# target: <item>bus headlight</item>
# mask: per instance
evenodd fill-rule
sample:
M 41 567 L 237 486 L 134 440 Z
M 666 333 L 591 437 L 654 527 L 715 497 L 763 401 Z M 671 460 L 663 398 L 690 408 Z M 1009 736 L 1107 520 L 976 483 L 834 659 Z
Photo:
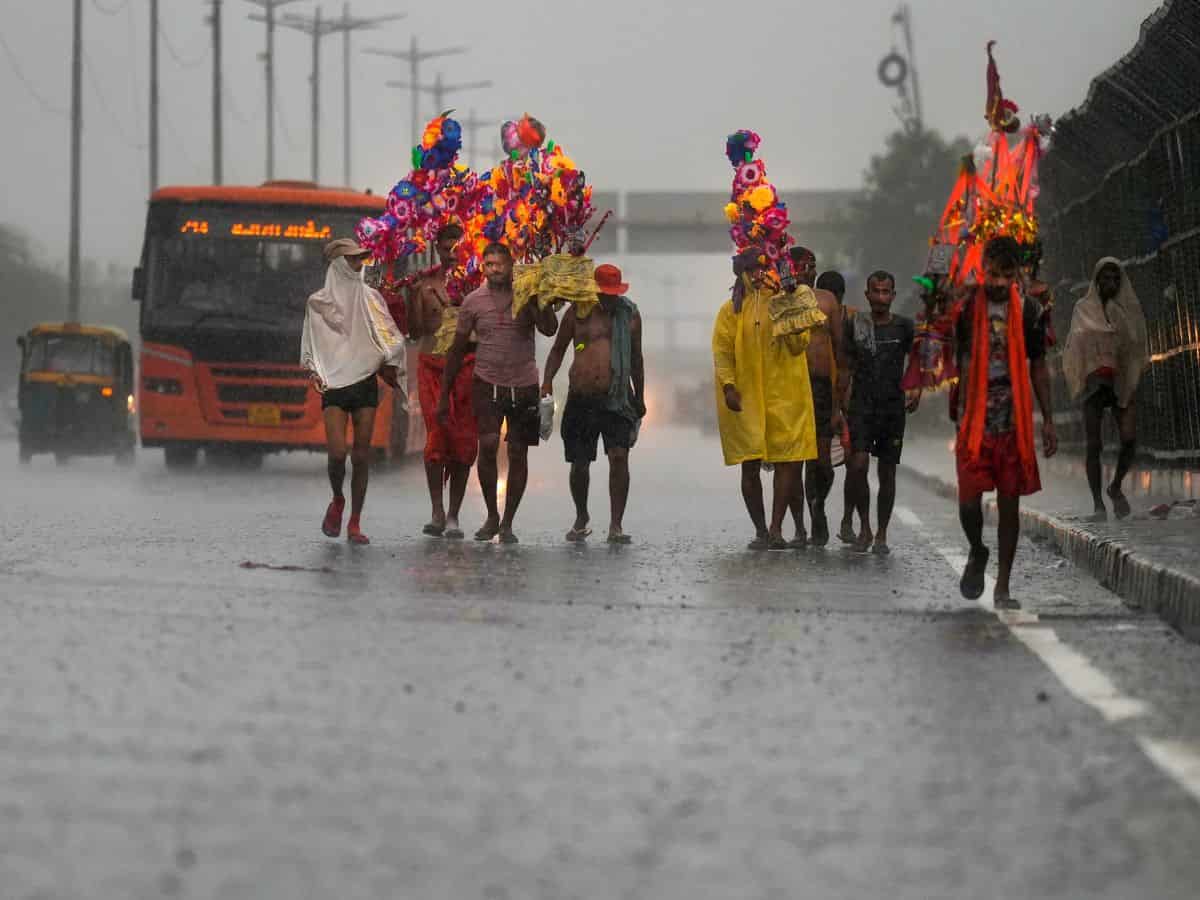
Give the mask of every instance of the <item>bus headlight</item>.
M 134 396 L 135 395 L 131 394 L 127 396 L 127 410 L 130 415 L 136 414 L 136 401 Z

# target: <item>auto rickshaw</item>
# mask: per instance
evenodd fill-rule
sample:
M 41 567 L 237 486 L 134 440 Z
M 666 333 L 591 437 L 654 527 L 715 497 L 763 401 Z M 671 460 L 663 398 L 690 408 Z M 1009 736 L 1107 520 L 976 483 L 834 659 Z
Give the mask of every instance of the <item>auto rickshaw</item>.
M 116 328 L 75 323 L 46 323 L 37 325 L 16 340 L 22 352 L 18 397 L 19 414 L 19 460 L 26 464 L 35 453 L 53 453 L 60 465 L 73 455 L 113 455 L 119 463 L 128 464 L 134 461 L 136 438 L 133 353 L 127 335 Z

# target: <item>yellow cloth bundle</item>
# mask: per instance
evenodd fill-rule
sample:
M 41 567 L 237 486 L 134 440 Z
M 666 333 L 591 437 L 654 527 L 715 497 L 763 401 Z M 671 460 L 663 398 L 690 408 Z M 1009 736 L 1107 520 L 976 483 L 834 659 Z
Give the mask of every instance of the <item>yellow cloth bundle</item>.
M 513 293 L 512 314 L 515 319 L 531 298 L 537 296 L 542 272 L 541 263 L 514 265 L 513 276 Z
M 593 260 L 587 257 L 564 254 L 553 254 L 537 263 L 514 266 L 512 308 L 514 319 L 531 299 L 536 298 L 540 308 L 561 299 L 573 303 L 578 318 L 585 318 L 599 301 L 594 276 L 595 266 Z
M 793 292 L 776 294 L 768 300 L 768 314 L 772 324 L 772 337 L 777 338 L 786 338 L 790 336 L 806 335 L 809 330 L 824 323 L 827 319 L 820 309 L 814 291 L 805 285 L 799 285 Z M 807 339 L 803 342 L 807 347 Z

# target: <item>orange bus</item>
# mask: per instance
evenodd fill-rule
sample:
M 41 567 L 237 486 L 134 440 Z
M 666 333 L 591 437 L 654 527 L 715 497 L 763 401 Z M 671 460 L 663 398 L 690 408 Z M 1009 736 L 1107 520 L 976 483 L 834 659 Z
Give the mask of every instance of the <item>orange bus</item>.
M 323 244 L 336 237 L 352 237 L 355 224 L 365 215 L 378 215 L 386 205 L 383 197 L 300 182 L 269 182 L 259 187 L 237 186 L 164 187 L 150 197 L 141 261 L 134 273 L 132 294 L 141 303 L 139 405 L 141 446 L 163 449 L 168 467 L 192 466 L 201 450 L 257 462 L 268 452 L 324 449 L 325 439 L 319 396 L 298 364 L 305 301 L 324 281 Z M 420 415 L 410 415 L 409 392 L 391 390 L 381 382 L 381 400 L 372 443 L 378 457 L 390 459 L 420 448 L 424 438 Z

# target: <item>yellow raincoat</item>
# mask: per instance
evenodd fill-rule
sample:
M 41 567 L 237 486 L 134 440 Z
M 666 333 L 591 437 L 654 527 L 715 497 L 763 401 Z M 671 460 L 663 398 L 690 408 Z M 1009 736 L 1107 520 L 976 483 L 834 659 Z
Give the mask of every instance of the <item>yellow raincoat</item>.
M 818 457 L 813 404 L 805 349 L 809 336 L 807 331 L 784 338 L 774 338 L 769 310 L 770 289 L 751 288 L 746 291 L 740 314 L 734 312 L 732 300 L 726 302 L 717 314 L 712 341 L 719 429 L 726 466 L 754 460 L 776 463 L 810 460 Z M 723 385 L 732 383 L 741 395 L 742 412 L 729 411 L 724 399 Z

